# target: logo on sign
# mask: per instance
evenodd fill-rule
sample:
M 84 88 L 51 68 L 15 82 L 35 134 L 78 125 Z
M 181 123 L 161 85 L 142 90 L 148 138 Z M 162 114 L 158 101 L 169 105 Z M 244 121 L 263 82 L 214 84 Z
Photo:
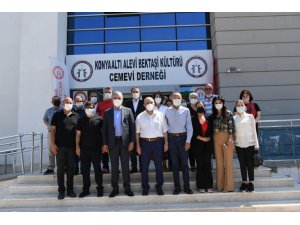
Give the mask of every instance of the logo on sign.
M 53 71 L 53 76 L 57 79 L 61 80 L 64 76 L 64 71 L 60 66 L 56 66 L 54 67 L 52 73 Z
M 204 58 L 203 58 L 199 56 L 194 56 L 187 60 L 185 67 L 186 70 L 189 75 L 195 78 L 199 78 L 203 76 L 204 76 L 208 69 L 208 67 L 207 63 Z
M 73 65 L 71 70 L 71 74 L 74 79 L 79 82 L 84 82 L 88 80 L 92 77 L 93 71 L 92 65 L 89 62 L 85 61 L 78 61 Z

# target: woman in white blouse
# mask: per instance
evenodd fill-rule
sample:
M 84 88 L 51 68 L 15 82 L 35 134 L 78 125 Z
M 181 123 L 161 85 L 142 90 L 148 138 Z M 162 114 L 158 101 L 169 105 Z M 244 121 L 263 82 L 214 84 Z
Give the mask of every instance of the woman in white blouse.
M 255 120 L 252 114 L 245 113 L 246 108 L 244 103 L 242 100 L 238 100 L 235 105 L 237 113 L 234 117 L 235 131 L 235 146 L 236 152 L 238 156 L 242 178 L 242 183 L 240 188 L 240 192 L 246 192 L 244 191 L 250 192 L 254 191 L 254 187 L 253 183 L 254 179 L 254 170 L 253 159 L 254 151 L 257 151 L 259 147 L 256 131 L 256 127 Z M 247 181 L 247 172 L 249 179 L 249 184 Z

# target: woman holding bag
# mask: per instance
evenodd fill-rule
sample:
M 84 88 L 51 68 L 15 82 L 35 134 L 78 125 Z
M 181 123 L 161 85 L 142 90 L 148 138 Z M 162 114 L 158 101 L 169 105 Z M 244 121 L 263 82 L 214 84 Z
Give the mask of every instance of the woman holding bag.
M 237 100 L 235 107 L 237 112 L 234 117 L 235 131 L 235 147 L 237 155 L 239 160 L 241 173 L 242 177 L 242 183 L 240 188 L 240 192 L 254 192 L 254 187 L 253 183 L 254 179 L 254 172 L 253 157 L 254 153 L 258 150 L 259 146 L 257 137 L 255 120 L 253 115 L 246 113 L 246 108 L 244 102 L 241 100 Z M 247 181 L 247 175 L 248 173 L 249 183 Z

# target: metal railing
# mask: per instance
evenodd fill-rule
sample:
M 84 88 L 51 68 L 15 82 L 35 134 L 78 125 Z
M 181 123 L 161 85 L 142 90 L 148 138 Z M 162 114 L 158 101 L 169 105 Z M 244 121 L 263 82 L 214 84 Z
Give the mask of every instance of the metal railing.
M 259 135 L 260 149 L 262 156 L 266 159 L 300 159 L 300 119 L 287 119 L 285 120 L 263 120 L 259 122 Z
M 19 173 L 24 174 L 26 173 L 27 165 L 27 160 L 25 163 L 25 154 L 30 153 L 29 169 L 30 173 L 34 173 L 35 157 L 36 152 L 39 152 L 39 157 L 38 161 L 39 167 L 39 172 L 42 172 L 43 155 L 44 143 L 44 137 L 43 133 L 37 133 L 33 132 L 29 133 L 9 136 L 0 138 L 0 161 L 2 156 L 4 159 L 4 164 L 3 162 L 4 170 L 4 174 L 15 174 Z M 9 155 L 11 158 L 12 171 L 8 171 L 8 159 Z M 17 171 L 18 166 L 20 167 L 20 171 Z

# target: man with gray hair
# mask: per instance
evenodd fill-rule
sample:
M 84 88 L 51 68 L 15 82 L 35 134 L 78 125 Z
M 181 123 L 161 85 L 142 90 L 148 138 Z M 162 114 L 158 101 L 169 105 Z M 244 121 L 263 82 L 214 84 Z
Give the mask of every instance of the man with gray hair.
M 173 192 L 174 195 L 178 195 L 181 191 L 181 188 L 179 178 L 179 159 L 182 167 L 184 186 L 184 192 L 188 194 L 194 194 L 190 188 L 189 178 L 188 155 L 188 151 L 190 148 L 190 144 L 193 132 L 193 130 L 190 113 L 188 108 L 181 106 L 182 97 L 179 92 L 173 92 L 172 95 L 173 107 L 168 108 L 165 113 L 165 117 L 169 128 L 168 130 L 169 148 L 172 161 L 174 184 L 175 188 Z
M 143 190 L 142 195 L 148 195 L 149 187 L 150 189 L 149 183 L 148 172 L 150 160 L 150 156 L 154 155 L 154 161 L 156 173 L 156 184 L 155 188 L 158 195 L 164 195 L 162 188 L 163 183 L 164 183 L 162 166 L 163 154 L 162 148 L 166 152 L 168 149 L 168 143 L 167 132 L 168 128 L 164 117 L 162 113 L 158 111 L 154 110 L 154 101 L 152 97 L 147 97 L 144 101 L 144 106 L 146 110 L 139 114 L 136 119 L 136 147 L 138 154 L 142 156 L 142 186 Z M 164 142 L 164 148 L 162 147 Z
M 134 195 L 130 188 L 129 158 L 130 153 L 133 149 L 134 145 L 135 132 L 134 125 L 134 117 L 132 112 L 129 108 L 122 106 L 123 100 L 123 95 L 120 91 L 113 92 L 112 98 L 114 107 L 110 109 L 105 111 L 104 115 L 102 135 L 102 153 L 109 153 L 111 161 L 111 184 L 113 189 L 109 196 L 110 197 L 114 197 L 119 194 L 119 187 L 118 183 L 119 177 L 119 157 L 121 161 L 122 174 L 123 180 L 123 185 L 126 195 L 130 196 L 134 196 Z
M 206 115 L 211 115 L 212 113 L 212 102 L 214 97 L 217 97 L 217 95 L 213 94 L 214 89 L 212 84 L 208 83 L 207 83 L 204 88 L 205 95 L 200 99 L 205 105 L 205 111 Z

